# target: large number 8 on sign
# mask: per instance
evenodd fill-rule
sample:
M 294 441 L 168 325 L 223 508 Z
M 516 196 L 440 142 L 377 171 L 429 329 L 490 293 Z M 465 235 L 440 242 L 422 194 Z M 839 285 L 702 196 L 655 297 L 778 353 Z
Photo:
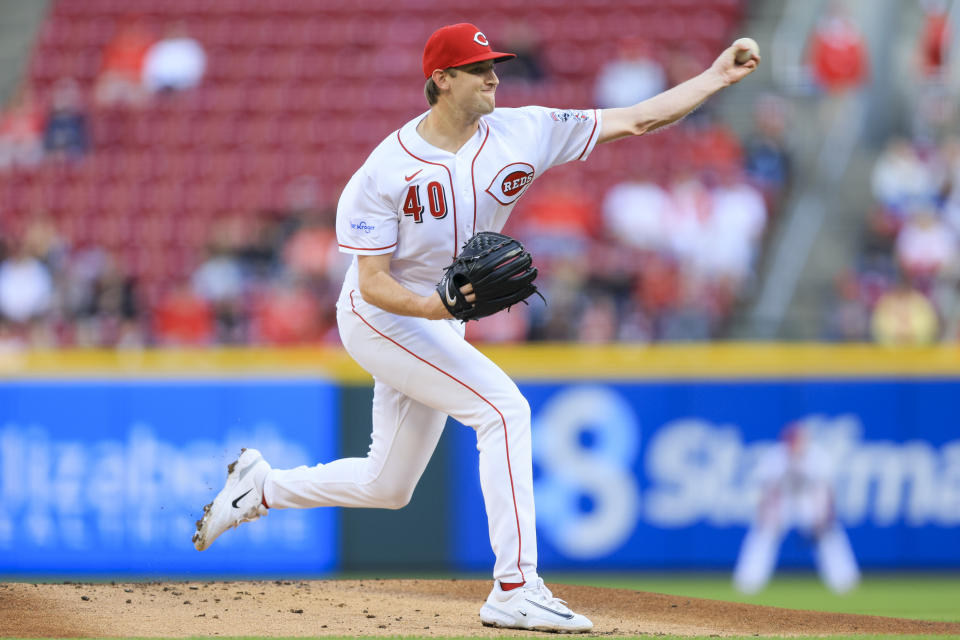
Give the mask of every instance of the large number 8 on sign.
M 536 415 L 533 424 L 533 456 L 542 473 L 535 487 L 539 523 L 545 536 L 565 555 L 578 559 L 590 559 L 607 555 L 621 546 L 635 530 L 640 509 L 640 492 L 632 467 L 639 450 L 640 429 L 633 411 L 626 401 L 612 389 L 600 386 L 580 386 L 563 389 L 549 399 Z

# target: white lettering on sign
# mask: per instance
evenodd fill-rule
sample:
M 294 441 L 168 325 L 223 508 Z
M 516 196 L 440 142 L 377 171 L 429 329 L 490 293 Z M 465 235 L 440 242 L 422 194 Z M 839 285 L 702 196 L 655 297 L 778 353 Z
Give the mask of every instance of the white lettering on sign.
M 150 426 L 138 422 L 119 438 L 84 442 L 52 438 L 45 428 L 7 423 L 0 428 L 0 549 L 15 550 L 26 546 L 81 550 L 109 547 L 181 548 L 189 541 L 203 505 L 211 501 L 227 476 L 223 451 L 238 452 L 241 446 L 254 441 L 273 462 L 288 466 L 312 463 L 302 446 L 282 438 L 269 423 L 241 432 L 228 434 L 223 441 L 197 440 L 175 445 L 160 438 Z M 306 519 L 294 513 L 294 517 L 281 525 L 279 538 L 275 530 L 268 540 L 264 527 L 249 527 L 223 539 L 224 546 L 231 546 L 245 540 L 261 546 L 300 548 L 309 543 Z
M 862 428 L 857 417 L 848 415 L 834 418 L 811 416 L 803 420 L 829 458 L 825 464 L 832 472 L 837 512 L 842 522 L 853 526 L 864 524 L 886 527 L 902 522 L 910 526 L 960 526 L 960 440 L 954 440 L 937 447 L 925 441 L 916 440 L 904 442 L 862 440 Z M 644 496 L 644 519 L 652 525 L 664 527 L 683 527 L 702 522 L 720 526 L 747 524 L 752 516 L 759 494 L 759 485 L 756 477 L 757 463 L 772 441 L 743 442 L 740 430 L 734 425 L 717 425 L 699 419 L 684 419 L 671 422 L 656 431 L 646 449 L 645 472 L 651 483 Z

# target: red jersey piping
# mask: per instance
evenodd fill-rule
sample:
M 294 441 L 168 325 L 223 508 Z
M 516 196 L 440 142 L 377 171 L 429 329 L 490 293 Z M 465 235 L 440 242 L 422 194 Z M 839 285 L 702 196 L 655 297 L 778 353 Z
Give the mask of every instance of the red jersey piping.
M 593 128 L 589 137 L 586 145 L 584 149 L 580 155 L 577 159 L 578 160 L 582 159 L 587 150 L 590 146 L 591 141 L 593 140 L 593 136 L 597 129 L 598 121 L 598 116 L 597 109 L 594 109 L 594 123 Z

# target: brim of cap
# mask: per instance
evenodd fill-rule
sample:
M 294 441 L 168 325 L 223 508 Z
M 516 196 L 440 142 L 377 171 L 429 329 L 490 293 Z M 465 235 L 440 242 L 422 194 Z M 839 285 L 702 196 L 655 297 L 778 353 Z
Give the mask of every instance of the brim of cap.
M 464 59 L 450 65 L 450 67 L 457 67 L 464 66 L 478 62 L 489 60 L 492 60 L 496 63 L 512 59 L 517 57 L 516 54 L 501 52 L 496 52 L 492 51 L 486 53 Z

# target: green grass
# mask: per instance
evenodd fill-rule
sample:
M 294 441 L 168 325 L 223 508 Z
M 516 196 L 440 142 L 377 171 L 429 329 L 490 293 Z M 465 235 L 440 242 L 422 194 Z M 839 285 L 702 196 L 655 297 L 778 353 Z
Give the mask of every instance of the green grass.
M 848 613 L 943 621 L 960 621 L 960 574 L 867 574 L 856 589 L 844 595 L 833 594 L 812 574 L 778 574 L 761 593 L 751 596 L 745 595 L 733 589 L 728 575 L 715 574 L 665 575 L 584 575 L 548 575 L 551 582 L 620 588 L 796 609 Z

